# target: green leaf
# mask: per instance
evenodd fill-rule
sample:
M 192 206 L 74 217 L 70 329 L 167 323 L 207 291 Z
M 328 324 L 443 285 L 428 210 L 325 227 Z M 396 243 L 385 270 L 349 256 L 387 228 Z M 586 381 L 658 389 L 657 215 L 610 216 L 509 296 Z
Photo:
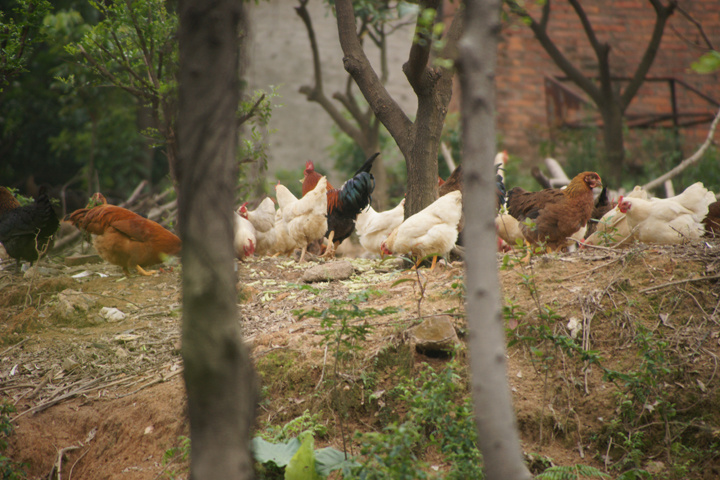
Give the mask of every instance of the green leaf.
M 326 477 L 333 471 L 342 469 L 343 473 L 343 476 L 347 476 L 345 472 L 349 472 L 349 469 L 360 466 L 361 465 L 350 458 L 346 458 L 344 453 L 332 447 L 326 447 L 315 451 L 316 467 L 318 472 L 321 476 Z
M 293 457 L 300 448 L 301 444 L 297 438 L 293 438 L 284 443 L 272 443 L 267 441 L 260 437 L 255 437 L 253 440 L 253 454 L 256 461 L 260 463 L 266 463 L 271 462 L 280 467 L 284 467 L 289 464 Z
M 285 476 L 285 480 L 320 480 L 320 476 L 317 472 L 315 467 L 314 440 L 312 434 L 308 432 L 304 432 L 301 436 L 301 445 L 286 467 Z
M 701 56 L 698 61 L 691 64 L 692 69 L 698 73 L 705 74 L 712 73 L 720 69 L 720 51 L 713 50 Z

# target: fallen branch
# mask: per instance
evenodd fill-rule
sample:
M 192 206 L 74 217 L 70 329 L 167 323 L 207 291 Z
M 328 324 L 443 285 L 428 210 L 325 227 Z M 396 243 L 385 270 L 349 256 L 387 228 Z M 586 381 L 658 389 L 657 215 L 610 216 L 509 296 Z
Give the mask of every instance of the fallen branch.
M 713 141 L 713 137 L 720 118 L 720 109 L 714 119 L 710 127 L 706 140 L 696 152 L 665 174 L 649 182 L 642 187 L 646 190 L 651 190 L 661 185 L 667 180 L 673 178 L 686 169 L 699 161 L 702 157 Z
M 651 287 L 649 287 L 639 291 L 639 293 L 644 293 L 650 291 L 667 287 L 680 284 L 701 281 L 720 279 L 720 275 L 715 275 L 711 276 L 707 276 L 689 279 L 680 280 L 671 282 Z
M 81 448 L 80 446 L 74 446 L 65 447 L 59 450 L 56 462 L 54 465 L 48 478 L 57 478 L 57 480 L 62 480 L 62 462 L 66 452 L 72 451 Z
M 4 356 L 6 354 L 12 350 L 22 345 L 30 339 L 28 338 L 27 338 L 9 347 L 1 352 L 0 353 L 0 357 Z

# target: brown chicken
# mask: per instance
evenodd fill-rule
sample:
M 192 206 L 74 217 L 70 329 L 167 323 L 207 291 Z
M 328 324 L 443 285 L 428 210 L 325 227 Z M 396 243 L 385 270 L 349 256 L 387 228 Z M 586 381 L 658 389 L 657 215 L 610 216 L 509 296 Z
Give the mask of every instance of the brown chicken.
M 596 172 L 583 172 L 574 177 L 565 189 L 546 189 L 536 192 L 529 192 L 519 187 L 515 187 L 508 192 L 507 197 L 508 212 L 520 222 L 521 231 L 528 242 L 534 245 L 544 242 L 548 251 L 557 250 L 567 245 L 568 238 L 580 230 L 585 228 L 594 208 L 593 188 L 602 186 L 601 177 Z M 534 221 L 534 226 L 528 226 L 526 220 Z
M 0 217 L 5 213 L 15 209 L 21 206 L 20 202 L 14 196 L 6 187 L 0 186 Z
M 716 237 L 720 236 L 720 202 L 717 201 L 710 204 L 708 208 L 708 213 L 703 222 L 705 229 L 705 236 L 712 237 Z
M 180 254 L 182 240 L 159 224 L 124 208 L 107 204 L 105 198 L 97 192 L 92 198 L 100 204 L 91 208 L 78 209 L 67 216 L 66 220 L 82 231 L 93 235 L 93 243 L 99 255 L 108 262 L 121 267 L 126 275 L 130 276 L 130 270 L 134 270 L 143 275 L 152 275 L 157 271 L 146 271 L 143 267 L 162 263 L 168 256 Z

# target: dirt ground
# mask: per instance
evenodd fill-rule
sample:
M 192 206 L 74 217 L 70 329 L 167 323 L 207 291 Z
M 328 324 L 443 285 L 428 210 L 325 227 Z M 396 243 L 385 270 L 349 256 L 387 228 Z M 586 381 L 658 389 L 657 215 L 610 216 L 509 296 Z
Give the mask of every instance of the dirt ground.
M 13 404 L 15 430 L 10 439 L 9 458 L 27 463 L 28 478 L 51 478 L 100 479 L 157 479 L 172 473 L 186 479 L 186 464 L 163 465 L 163 455 L 188 433 L 180 351 L 181 265 L 173 264 L 154 277 L 124 277 L 118 268 L 102 262 L 68 267 L 59 256 L 41 262 L 34 275 L 16 276 L 8 263 L 0 273 L 0 399 Z M 523 337 L 529 325 L 548 325 L 553 334 L 576 335 L 583 348 L 599 352 L 607 366 L 626 371 L 640 358 L 633 337 L 642 326 L 660 336 L 688 362 L 688 377 L 675 382 L 687 391 L 698 393 L 701 385 L 705 396 L 695 403 L 717 405 L 718 307 L 718 243 L 713 241 L 680 247 L 637 246 L 623 250 L 596 249 L 534 258 L 530 265 L 498 269 L 507 312 L 509 339 Z M 457 282 L 463 275 L 462 262 L 420 271 L 426 290 L 422 299 L 417 281 L 396 283 L 400 278 L 416 278 L 413 273 L 386 262 L 355 257 L 348 254 L 356 273 L 348 280 L 302 286 L 301 275 L 308 266 L 289 258 L 252 258 L 238 265 L 238 295 L 242 332 L 263 375 L 264 400 L 259 411 L 258 426 L 281 425 L 308 409 L 317 413 L 324 408 L 322 397 L 315 394 L 313 387 L 322 381 L 327 361 L 318 318 L 298 318 L 297 309 L 325 308 L 332 299 L 344 300 L 354 293 L 373 290 L 367 304 L 375 308 L 396 307 L 397 313 L 372 319 L 376 325 L 364 354 L 369 360 L 389 346 L 406 344 L 405 330 L 416 323 L 419 307 L 424 317 L 463 310 Z M 604 378 L 600 370 L 562 353 L 538 363 L 537 350 L 520 340 L 508 349 L 508 373 L 524 449 L 529 458 L 551 458 L 556 465 L 584 464 L 607 470 L 620 454 L 598 451 L 596 438 L 618 410 L 613 394 L 618 389 Z M 275 379 L 267 362 L 291 358 L 310 387 L 303 389 L 287 371 Z M 350 427 L 367 432 L 378 428 L 378 406 L 364 418 L 356 414 Z M 343 448 L 331 414 L 325 415 L 330 434 L 317 445 Z M 448 361 L 412 353 L 414 369 L 427 362 L 437 366 Z M 717 478 L 719 459 L 709 457 L 705 478 Z M 647 460 L 643 468 L 669 468 L 660 457 Z M 454 320 L 461 337 L 467 326 L 460 314 Z M 115 308 L 125 316 L 113 319 L 106 311 Z M 715 429 L 718 418 L 704 418 Z M 574 325 L 579 321 L 583 328 L 579 333 Z M 504 258 L 498 253 L 499 268 Z

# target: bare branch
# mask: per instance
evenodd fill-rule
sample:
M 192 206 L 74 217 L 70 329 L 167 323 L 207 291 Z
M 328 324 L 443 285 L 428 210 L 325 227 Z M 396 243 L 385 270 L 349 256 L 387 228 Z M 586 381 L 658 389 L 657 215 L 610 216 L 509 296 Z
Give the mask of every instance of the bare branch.
M 313 59 L 313 63 L 315 87 L 301 86 L 299 92 L 305 95 L 309 101 L 313 101 L 319 104 L 328 114 L 341 130 L 353 139 L 357 144 L 362 144 L 362 132 L 342 115 L 342 114 L 324 93 L 321 63 L 317 41 L 312 22 L 312 20 L 306 7 L 308 0 L 299 0 L 299 6 L 295 7 L 296 12 L 300 17 L 305 25 L 310 42 Z M 336 93 L 333 98 L 339 100 L 344 106 L 346 102 Z M 349 83 L 353 77 L 348 76 Z
M 395 140 L 402 152 L 409 152 L 412 147 L 411 133 L 413 129 L 413 123 L 387 91 L 374 70 L 363 50 L 355 31 L 355 16 L 351 0 L 336 0 L 336 13 L 340 43 L 344 54 L 343 64 L 346 70 L 351 75 L 378 118 L 386 127 Z
M 651 38 L 643 56 L 631 80 L 623 92 L 620 97 L 620 105 L 623 112 L 627 108 L 642 84 L 655 58 L 661 42 L 666 22 L 677 6 L 676 0 L 671 0 L 667 7 L 663 6 L 660 0 L 649 0 L 656 12 L 656 21 Z
M 720 110 L 719 110 L 712 123 L 705 141 L 695 153 L 683 161 L 671 170 L 663 175 L 649 182 L 642 187 L 646 190 L 651 190 L 659 186 L 668 180 L 676 176 L 684 170 L 698 162 L 702 157 L 713 141 L 714 134 L 718 124 L 720 121 Z
M 424 84 L 426 80 L 425 74 L 427 69 L 431 51 L 432 39 L 424 32 L 421 24 L 422 14 L 419 14 L 416 23 L 416 37 L 413 42 L 410 52 L 408 60 L 403 66 L 403 70 L 410 84 L 417 94 L 428 86 Z M 425 0 L 420 3 L 420 8 L 421 12 L 429 8 L 437 11 L 440 4 L 440 0 Z
M 595 51 L 598 56 L 600 55 L 601 44 L 598 41 L 593 28 L 581 4 L 576 0 L 568 0 L 571 5 L 575 11 L 577 15 L 580 20 L 586 35 L 592 47 Z
M 680 13 L 689 21 L 694 24 L 700 34 L 705 42 L 708 50 L 716 50 L 713 44 L 705 32 L 701 24 L 695 18 L 691 16 L 689 12 L 679 6 L 676 6 L 676 10 Z
M 603 102 L 603 97 L 599 88 L 569 61 L 550 38 L 547 33 L 546 27 L 550 12 L 550 2 L 546 3 L 543 9 L 543 14 L 542 23 L 539 23 L 532 18 L 527 11 L 514 0 L 507 0 L 507 3 L 512 13 L 530 22 L 530 27 L 541 45 L 550 56 L 559 68 L 575 83 L 592 98 L 595 103 L 599 105 Z
M 310 42 L 313 59 L 313 63 L 315 84 L 314 90 L 317 92 L 323 92 L 323 85 L 321 63 L 319 55 L 319 51 L 315 34 L 311 19 L 306 7 L 308 0 L 300 0 L 300 5 L 294 9 L 305 25 Z

